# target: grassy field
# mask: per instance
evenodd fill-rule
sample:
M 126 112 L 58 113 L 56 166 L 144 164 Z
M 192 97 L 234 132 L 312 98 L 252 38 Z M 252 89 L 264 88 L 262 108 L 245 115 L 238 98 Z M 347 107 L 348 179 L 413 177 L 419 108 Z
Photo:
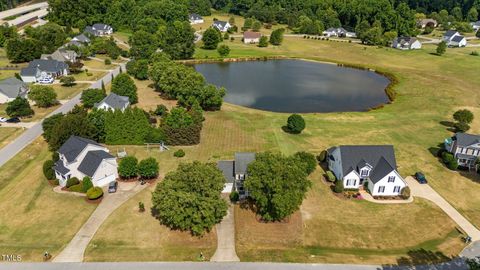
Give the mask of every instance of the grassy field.
M 23 261 L 41 261 L 44 252 L 48 250 L 54 257 L 68 243 L 95 208 L 95 205 L 86 203 L 83 198 L 54 193 L 51 187 L 42 174 L 42 163 L 51 156 L 43 139 L 39 138 L 6 164 L 0 168 L 0 210 L 2 214 L 0 220 L 0 250 L 6 254 L 20 254 Z
M 88 70 L 88 75 L 86 71 L 76 74 L 72 75 L 74 76 L 76 81 L 96 81 L 103 77 L 108 72 L 104 71 Z M 88 68 L 89 67 L 85 68 L 88 69 Z
M 8 144 L 12 141 L 24 131 L 20 128 L 2 127 L 0 129 L 0 149 L 4 146 Z
M 88 88 L 89 84 L 85 83 L 77 83 L 77 84 L 71 87 L 67 87 L 56 84 L 52 86 L 57 94 L 57 99 L 60 100 L 64 100 L 73 98 L 75 96 L 85 89 Z
M 105 70 L 109 70 L 113 69 L 117 67 L 117 65 L 113 64 L 107 65 L 103 62 L 105 61 L 100 61 L 93 59 L 89 59 L 91 60 L 87 60 L 83 61 L 84 64 L 84 68 L 89 69 L 96 69 Z M 112 61 L 113 63 L 113 60 Z

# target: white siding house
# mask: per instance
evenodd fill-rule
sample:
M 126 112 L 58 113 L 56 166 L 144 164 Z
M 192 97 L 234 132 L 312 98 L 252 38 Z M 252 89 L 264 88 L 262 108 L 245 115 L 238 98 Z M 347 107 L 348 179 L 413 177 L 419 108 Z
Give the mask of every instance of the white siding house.
M 115 93 L 111 93 L 101 101 L 98 103 L 94 104 L 95 108 L 108 111 L 108 110 L 112 110 L 112 111 L 116 110 L 120 110 L 123 112 L 130 105 L 129 98 L 125 96 L 120 96 L 115 94 Z
M 248 177 L 247 172 L 248 165 L 255 160 L 255 153 L 243 152 L 245 153 L 235 153 L 235 159 L 233 160 L 219 161 L 216 166 L 222 171 L 225 177 L 225 183 L 223 193 L 229 193 L 233 191 L 238 191 L 240 198 L 244 198 L 248 196 L 248 191 L 244 187 L 244 180 Z
M 193 13 L 189 15 L 189 20 L 190 24 L 194 25 L 195 24 L 199 24 L 204 23 L 204 21 L 203 17 L 195 13 Z
M 422 47 L 422 43 L 417 39 L 413 37 L 399 37 L 393 40 L 392 47 L 397 49 L 404 50 L 410 50 L 421 49 Z
M 232 27 L 229 22 L 223 21 L 218 21 L 218 20 L 213 22 L 212 26 L 216 28 L 220 31 L 222 32 L 226 32 Z
M 458 32 L 453 30 L 450 30 L 446 32 L 443 37 L 443 41 L 445 41 L 449 47 L 465 47 L 467 44 L 467 39 Z
M 471 169 L 474 169 L 476 165 L 476 161 L 480 158 L 480 135 L 476 135 L 464 133 L 456 133 L 453 137 L 445 140 L 445 148 L 448 152 L 452 153 L 457 160 L 458 165 L 464 167 Z

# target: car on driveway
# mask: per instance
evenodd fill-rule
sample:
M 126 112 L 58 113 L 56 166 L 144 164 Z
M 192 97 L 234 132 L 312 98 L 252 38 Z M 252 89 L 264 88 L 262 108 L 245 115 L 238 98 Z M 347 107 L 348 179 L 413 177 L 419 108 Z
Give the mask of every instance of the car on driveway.
M 19 118 L 18 117 L 15 117 L 8 119 L 4 122 L 9 123 L 17 123 L 21 122 Z
M 117 181 L 113 181 L 109 184 L 108 191 L 110 193 L 115 193 L 117 191 L 118 183 Z
M 416 172 L 415 175 L 415 179 L 421 184 L 427 184 L 428 182 L 424 174 L 420 172 Z
M 7 118 L 1 117 L 0 118 L 0 122 L 6 122 L 7 120 Z

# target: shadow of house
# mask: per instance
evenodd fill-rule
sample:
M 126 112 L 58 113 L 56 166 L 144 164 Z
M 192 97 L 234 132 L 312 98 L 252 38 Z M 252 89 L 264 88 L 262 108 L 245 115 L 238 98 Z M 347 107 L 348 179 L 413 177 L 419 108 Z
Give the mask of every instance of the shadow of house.
M 384 265 L 378 269 L 387 270 L 413 269 L 418 270 L 454 270 L 469 269 L 464 259 L 456 257 L 451 257 L 447 256 L 441 252 L 436 252 L 423 249 L 418 249 L 416 250 L 412 250 L 407 252 L 407 256 L 401 257 L 397 259 L 397 264 Z

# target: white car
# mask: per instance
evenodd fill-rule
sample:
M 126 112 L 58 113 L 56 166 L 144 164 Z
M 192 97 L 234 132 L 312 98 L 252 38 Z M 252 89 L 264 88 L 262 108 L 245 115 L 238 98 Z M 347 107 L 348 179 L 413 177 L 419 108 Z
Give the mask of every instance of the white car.
M 41 84 L 52 84 L 54 81 L 55 80 L 51 77 L 43 77 L 45 78 L 40 78 L 37 82 Z
M 7 120 L 7 118 L 1 117 L 0 118 L 0 122 L 6 122 Z

